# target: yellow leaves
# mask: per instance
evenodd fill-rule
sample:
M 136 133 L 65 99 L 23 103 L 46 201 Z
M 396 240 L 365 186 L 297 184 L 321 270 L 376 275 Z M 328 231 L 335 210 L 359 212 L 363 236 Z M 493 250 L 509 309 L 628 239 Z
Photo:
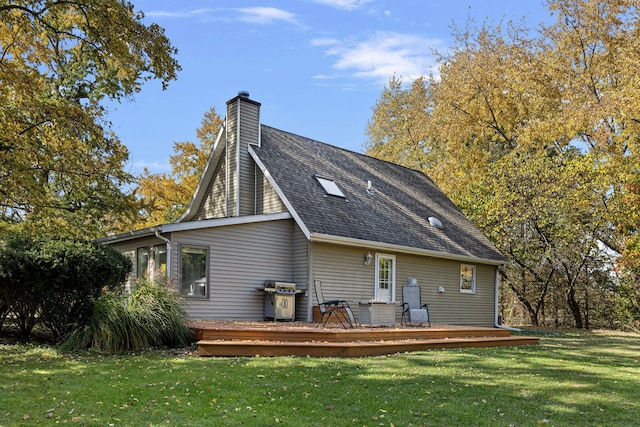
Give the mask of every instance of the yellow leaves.
M 131 183 L 131 177 L 124 171 L 129 153 L 112 133 L 99 102 L 105 97 L 117 99 L 137 91 L 140 79 L 159 78 L 165 83 L 175 78 L 175 72 L 179 67 L 173 58 L 175 51 L 159 27 L 147 28 L 132 13 L 128 4 L 114 0 L 67 2 L 50 2 L 18 0 L 0 8 L 0 45 L 4 51 L 0 61 L 0 173 L 5 191 L 0 196 L 0 228 L 8 228 L 7 224 L 21 224 L 32 232 L 59 233 L 89 237 L 104 234 L 113 222 L 137 210 L 132 198 L 121 190 Z
M 170 156 L 171 174 L 154 174 L 146 170 L 138 180 L 136 190 L 135 190 L 143 204 L 143 218 L 134 226 L 138 228 L 173 222 L 186 210 L 199 181 L 215 142 L 214 135 L 217 136 L 218 130 L 222 124 L 222 120 L 216 113 L 213 107 L 204 116 L 201 128 L 197 129 L 197 134 L 201 139 L 199 144 L 188 142 L 174 142 L 174 155 Z

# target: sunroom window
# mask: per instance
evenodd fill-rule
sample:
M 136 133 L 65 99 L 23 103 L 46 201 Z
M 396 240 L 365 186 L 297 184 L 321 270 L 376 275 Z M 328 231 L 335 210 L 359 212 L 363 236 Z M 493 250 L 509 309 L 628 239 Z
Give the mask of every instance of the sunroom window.
M 136 274 L 136 278 L 140 279 L 148 277 L 149 257 L 149 248 L 145 247 L 137 249 Z
M 187 297 L 198 298 L 206 298 L 208 295 L 208 276 L 207 272 L 208 256 L 208 249 L 200 247 L 181 246 L 181 290 L 183 295 Z

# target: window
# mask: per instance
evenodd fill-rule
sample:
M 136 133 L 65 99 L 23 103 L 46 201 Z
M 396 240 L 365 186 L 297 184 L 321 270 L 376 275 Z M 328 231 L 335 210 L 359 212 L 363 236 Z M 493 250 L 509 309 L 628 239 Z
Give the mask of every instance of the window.
M 149 255 L 149 249 L 145 247 L 137 249 L 136 268 L 136 278 L 140 279 L 148 277 Z
M 465 293 L 476 294 L 476 279 L 475 275 L 476 269 L 474 265 L 470 265 L 462 264 L 460 272 L 460 292 Z
M 167 276 L 167 245 L 158 245 L 153 247 L 154 265 L 154 272 L 163 278 Z
M 332 179 L 316 175 L 316 178 L 322 186 L 327 194 L 339 197 L 345 198 L 346 196 Z
M 206 248 L 191 247 L 187 246 L 181 246 L 181 294 L 187 297 L 200 298 L 206 298 L 208 295 L 208 276 L 207 272 L 208 256 L 208 252 Z

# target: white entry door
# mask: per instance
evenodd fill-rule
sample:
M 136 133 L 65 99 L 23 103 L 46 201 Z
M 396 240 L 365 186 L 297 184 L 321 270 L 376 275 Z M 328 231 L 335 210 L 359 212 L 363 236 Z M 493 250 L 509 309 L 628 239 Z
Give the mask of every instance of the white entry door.
M 394 302 L 395 290 L 395 262 L 396 260 L 394 255 L 376 254 L 376 270 L 375 275 L 376 279 L 375 288 L 375 301 Z

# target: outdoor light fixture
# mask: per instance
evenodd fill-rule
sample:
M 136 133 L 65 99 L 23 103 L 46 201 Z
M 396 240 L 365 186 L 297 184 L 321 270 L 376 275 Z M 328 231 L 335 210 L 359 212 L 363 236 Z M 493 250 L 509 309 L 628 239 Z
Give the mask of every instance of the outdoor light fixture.
M 369 251 L 365 256 L 364 259 L 364 263 L 367 267 L 368 266 L 371 264 L 373 256 L 372 255 Z

